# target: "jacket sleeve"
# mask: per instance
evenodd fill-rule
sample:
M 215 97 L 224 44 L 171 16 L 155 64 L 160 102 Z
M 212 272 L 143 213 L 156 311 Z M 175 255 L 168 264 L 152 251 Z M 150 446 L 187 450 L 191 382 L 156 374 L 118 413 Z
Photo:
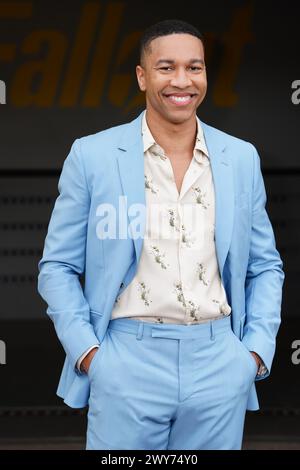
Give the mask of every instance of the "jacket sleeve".
M 64 162 L 58 185 L 59 195 L 55 202 L 49 224 L 42 257 L 38 264 L 38 292 L 48 305 L 46 312 L 53 322 L 58 337 L 74 370 L 79 373 L 76 367 L 76 361 L 91 345 L 99 343 L 89 319 L 90 313 L 88 304 L 84 296 L 79 277 L 85 270 L 85 253 L 88 218 L 90 206 L 90 198 L 81 156 L 80 139 L 76 139 L 73 144 L 69 153 Z
M 275 351 L 276 337 L 281 321 L 282 288 L 284 280 L 283 263 L 276 248 L 273 230 L 265 207 L 266 203 L 266 193 L 261 168 L 260 158 L 254 146 L 251 145 L 253 152 L 253 189 L 252 222 L 249 259 L 245 285 L 246 299 L 246 321 L 242 341 L 247 348 L 259 354 L 267 368 L 267 372 L 256 380 L 269 376 Z

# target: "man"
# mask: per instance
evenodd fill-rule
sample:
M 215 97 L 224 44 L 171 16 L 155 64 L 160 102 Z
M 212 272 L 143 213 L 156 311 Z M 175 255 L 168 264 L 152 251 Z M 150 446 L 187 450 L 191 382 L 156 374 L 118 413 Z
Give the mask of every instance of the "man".
M 254 382 L 269 376 L 275 350 L 275 339 L 279 327 L 283 279 L 282 262 L 276 249 L 273 231 L 265 208 L 266 196 L 258 154 L 253 145 L 224 133 L 200 121 L 195 112 L 205 97 L 207 86 L 203 39 L 196 28 L 182 21 L 165 20 L 147 29 L 141 40 L 140 64 L 136 68 L 138 84 L 146 97 L 146 110 L 131 122 L 76 140 L 64 164 L 59 183 L 59 192 L 49 225 L 43 256 L 39 263 L 39 292 L 49 305 L 47 310 L 66 353 L 66 358 L 57 392 L 71 408 L 89 405 L 86 449 L 241 449 L 245 411 L 259 409 Z M 85 273 L 84 291 L 78 278 Z

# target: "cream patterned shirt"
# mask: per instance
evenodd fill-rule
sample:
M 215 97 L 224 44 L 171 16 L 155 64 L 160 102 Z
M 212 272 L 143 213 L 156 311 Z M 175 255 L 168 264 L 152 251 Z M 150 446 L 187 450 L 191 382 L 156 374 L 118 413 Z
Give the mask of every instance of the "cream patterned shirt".
M 146 225 L 141 256 L 135 276 L 123 292 L 117 297 L 111 315 L 112 319 L 124 317 L 158 323 L 174 323 L 191 325 L 221 318 L 231 313 L 231 308 L 227 302 L 225 291 L 220 278 L 215 249 L 215 209 L 214 188 L 209 156 L 200 122 L 197 117 L 197 133 L 193 156 L 184 177 L 179 195 L 175 181 L 171 161 L 154 139 L 147 124 L 145 111 L 142 122 L 142 132 L 144 152 L 146 210 Z

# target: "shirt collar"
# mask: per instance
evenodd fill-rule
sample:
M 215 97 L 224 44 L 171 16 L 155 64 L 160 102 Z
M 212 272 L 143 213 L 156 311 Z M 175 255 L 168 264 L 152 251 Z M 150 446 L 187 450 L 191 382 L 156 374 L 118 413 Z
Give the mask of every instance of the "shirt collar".
M 147 123 L 146 116 L 146 111 L 144 111 L 142 121 L 142 128 L 143 148 L 145 153 L 148 150 L 153 146 L 156 146 L 157 150 L 163 152 L 161 148 L 156 142 L 151 132 Z M 209 157 L 207 147 L 205 141 L 203 130 L 199 119 L 196 115 L 197 127 L 197 132 L 194 150 L 200 150 L 208 159 Z M 201 163 L 203 162 L 203 156 L 197 152 L 194 151 L 194 155 L 196 160 Z
M 208 159 L 209 157 L 209 155 L 207 147 L 205 141 L 204 133 L 201 124 L 200 120 L 196 115 L 197 125 L 197 133 L 195 145 L 195 149 L 200 150 Z
M 143 144 L 144 152 L 145 152 L 154 145 L 158 145 L 155 141 L 148 126 L 146 118 L 146 110 L 143 114 L 142 123 L 142 132 Z

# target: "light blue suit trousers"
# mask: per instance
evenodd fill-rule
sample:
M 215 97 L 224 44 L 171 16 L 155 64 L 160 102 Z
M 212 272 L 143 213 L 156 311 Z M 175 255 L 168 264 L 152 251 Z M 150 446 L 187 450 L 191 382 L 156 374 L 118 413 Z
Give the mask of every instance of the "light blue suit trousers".
M 200 450 L 205 449 L 216 450 L 241 449 L 245 416 L 249 392 L 256 376 L 257 368 L 255 360 L 248 350 L 232 331 L 229 316 L 222 319 L 189 326 L 180 324 L 155 324 L 124 318 L 115 319 L 110 321 L 100 348 L 96 353 L 92 361 L 88 372 L 90 388 L 86 449 L 108 450 L 119 449 L 141 449 L 145 450 L 176 449 Z

